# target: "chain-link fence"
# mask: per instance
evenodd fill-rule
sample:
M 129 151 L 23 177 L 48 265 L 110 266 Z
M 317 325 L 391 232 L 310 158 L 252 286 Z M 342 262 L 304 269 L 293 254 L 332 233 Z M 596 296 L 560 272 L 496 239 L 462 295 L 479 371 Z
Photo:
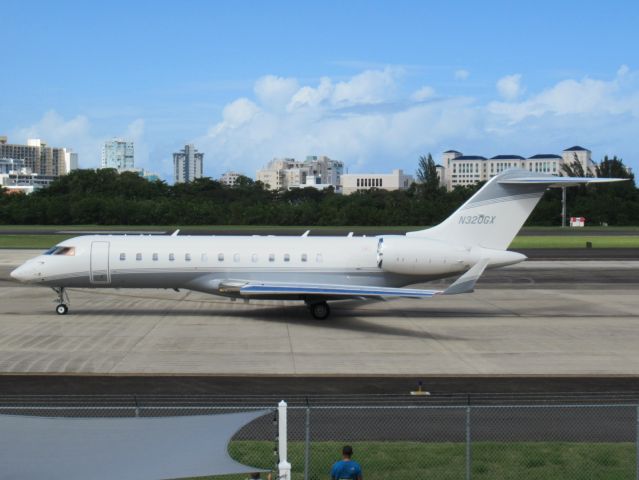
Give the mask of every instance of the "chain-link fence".
M 504 398 L 462 403 L 458 399 L 408 399 L 404 397 L 344 398 L 288 399 L 288 459 L 292 466 L 292 478 L 296 480 L 313 480 L 328 479 L 331 465 L 340 458 L 342 445 L 352 445 L 355 459 L 361 464 L 365 479 L 524 479 L 639 479 L 638 455 L 639 443 L 638 403 L 620 399 L 600 398 L 598 402 L 572 398 L 529 398 L 525 400 L 503 402 Z M 0 400 L 0 413 L 58 416 L 154 416 L 228 413 L 267 408 L 269 413 L 247 424 L 234 435 L 229 445 L 229 454 L 239 462 L 275 472 L 278 460 L 277 443 L 277 400 L 272 398 L 166 397 L 69 397 L 48 399 L 20 397 Z M 238 479 L 244 476 L 224 477 Z

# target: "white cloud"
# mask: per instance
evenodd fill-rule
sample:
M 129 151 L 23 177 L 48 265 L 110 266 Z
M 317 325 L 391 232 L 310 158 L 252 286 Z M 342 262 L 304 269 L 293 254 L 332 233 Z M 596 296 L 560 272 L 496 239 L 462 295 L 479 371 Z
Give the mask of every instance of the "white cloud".
M 297 80 L 293 78 L 278 77 L 273 75 L 268 75 L 256 80 L 254 87 L 254 91 L 260 103 L 268 107 L 277 109 L 284 108 L 289 102 L 291 98 L 299 88 Z
M 634 87 L 634 91 L 628 91 L 628 86 L 622 87 L 620 80 L 633 76 L 628 70 L 620 69 L 617 76 L 611 80 L 594 79 L 587 77 L 580 80 L 569 79 L 561 81 L 551 87 L 546 89 L 519 102 L 493 102 L 488 105 L 487 110 L 511 123 L 517 123 L 528 117 L 541 117 L 545 115 L 617 115 L 629 113 L 635 116 L 639 115 L 639 99 L 635 84 L 631 81 L 629 86 Z
M 331 100 L 333 104 L 345 106 L 350 105 L 373 104 L 380 103 L 392 99 L 395 93 L 395 86 L 396 79 L 402 74 L 401 70 L 388 67 L 383 70 L 368 70 L 356 75 L 349 80 L 336 83 Z
M 521 94 L 523 90 L 521 84 L 522 74 L 514 74 L 512 75 L 508 75 L 503 77 L 498 80 L 496 86 L 499 93 L 504 99 L 509 100 L 513 100 L 517 98 Z
M 623 66 L 609 78 L 565 79 L 534 91 L 524 91 L 519 77 L 503 83 L 499 93 L 491 88 L 485 101 L 463 96 L 449 96 L 426 85 L 416 90 L 408 84 L 401 70 L 390 68 L 363 71 L 349 78 L 324 77 L 313 83 L 275 76 L 261 77 L 247 94 L 234 99 L 223 108 L 220 116 L 200 138 L 192 138 L 199 150 L 205 153 L 205 173 L 214 176 L 230 168 L 253 176 L 256 170 L 276 156 L 304 157 L 310 154 L 324 154 L 344 161 L 351 171 L 387 171 L 398 167 L 413 172 L 418 155 L 431 152 L 437 157 L 441 151 L 452 148 L 469 153 L 489 155 L 504 153 L 530 154 L 557 151 L 574 144 L 582 144 L 592 149 L 594 155 L 621 154 L 635 169 L 634 158 L 639 158 L 639 148 L 635 144 L 636 133 L 639 129 L 639 72 Z M 98 165 L 102 142 L 115 134 L 134 139 L 136 148 L 136 165 L 146 167 L 150 163 L 148 145 L 152 145 L 153 126 L 143 118 L 134 117 L 118 131 L 95 132 L 98 122 L 82 115 L 66 118 L 51 110 L 32 124 L 8 133 L 12 139 L 42 138 L 51 145 L 70 147 L 79 152 L 81 166 L 92 169 Z M 157 152 L 157 146 L 153 157 L 166 159 L 166 166 L 155 165 L 165 174 L 171 171 L 170 150 Z
M 55 111 L 51 110 L 44 114 L 42 118 L 33 125 L 17 130 L 16 134 L 20 141 L 25 141 L 29 138 L 39 138 L 44 141 L 53 146 L 63 146 L 66 142 L 79 136 L 86 136 L 89 130 L 89 121 L 86 116 L 79 115 L 67 121 Z
M 419 102 L 431 98 L 435 95 L 435 91 L 432 87 L 428 86 L 423 86 L 411 95 L 411 100 Z
M 206 136 L 196 140 L 209 159 L 215 158 L 217 170 L 238 169 L 251 175 L 275 156 L 305 157 L 310 154 L 323 154 L 345 161 L 351 171 L 364 170 L 384 171 L 396 167 L 411 171 L 419 154 L 430 151 L 435 154 L 448 148 L 464 149 L 485 154 L 497 154 L 509 150 L 526 154 L 557 150 L 576 143 L 607 145 L 605 133 L 616 138 L 633 126 L 639 130 L 639 89 L 636 72 L 624 68 L 611 80 L 585 78 L 581 80 L 567 79 L 540 91 L 526 95 L 519 75 L 506 76 L 498 82 L 499 93 L 509 101 L 494 100 L 480 103 L 475 98 L 436 96 L 432 87 L 424 86 L 403 97 L 398 93 L 403 90 L 401 72 L 387 68 L 364 71 L 340 82 L 325 76 L 315 84 L 302 85 L 291 95 L 289 89 L 282 99 L 290 95 L 286 109 L 281 109 L 282 101 L 275 106 L 268 106 L 258 98 L 257 103 L 247 98 L 239 98 L 225 107 L 221 121 L 214 125 Z M 620 115 L 633 117 L 622 122 Z
M 314 88 L 309 86 L 305 86 L 299 89 L 293 96 L 287 108 L 290 112 L 298 108 L 309 107 L 317 107 L 323 102 L 328 100 L 332 97 L 334 90 L 334 86 L 329 77 L 321 77 L 318 87 Z
M 459 69 L 454 72 L 454 78 L 457 80 L 465 80 L 470 76 L 470 72 L 468 70 L 464 69 Z
M 620 66 L 620 67 L 617 71 L 617 75 L 618 77 L 622 77 L 626 75 L 630 72 L 630 69 L 626 64 Z
M 144 167 L 148 164 L 149 156 L 149 149 L 145 137 L 145 120 L 140 118 L 133 120 L 124 130 L 113 135 L 103 136 L 96 134 L 91 121 L 85 115 L 79 115 L 68 120 L 52 110 L 45 113 L 40 119 L 30 126 L 19 128 L 12 132 L 10 136 L 18 142 L 25 142 L 29 138 L 39 138 L 50 146 L 71 149 L 78 153 L 80 168 L 97 168 L 100 164 L 101 149 L 104 141 L 115 136 L 133 140 L 135 144 L 135 164 L 139 167 Z

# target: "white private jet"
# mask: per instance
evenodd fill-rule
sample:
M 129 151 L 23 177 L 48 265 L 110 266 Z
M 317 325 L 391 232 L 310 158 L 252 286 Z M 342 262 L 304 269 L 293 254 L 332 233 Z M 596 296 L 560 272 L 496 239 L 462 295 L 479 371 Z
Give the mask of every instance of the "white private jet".
M 10 273 L 18 281 L 52 287 L 58 295 L 56 313 L 68 313 L 66 288 L 160 288 L 187 289 L 241 299 L 283 299 L 304 301 L 315 319 L 324 319 L 330 315 L 328 300 L 395 297 L 418 298 L 472 292 L 476 281 L 485 269 L 515 264 L 526 259 L 524 255 L 506 250 L 548 187 L 561 187 L 587 183 L 615 182 L 623 179 L 559 177 L 520 170 L 509 170 L 494 177 L 446 220 L 434 227 L 401 235 L 384 235 L 373 237 L 308 237 L 307 233 L 300 237 L 264 236 L 197 236 L 115 235 L 94 235 L 71 238 L 30 260 Z M 444 291 L 401 287 L 450 276 L 464 274 Z

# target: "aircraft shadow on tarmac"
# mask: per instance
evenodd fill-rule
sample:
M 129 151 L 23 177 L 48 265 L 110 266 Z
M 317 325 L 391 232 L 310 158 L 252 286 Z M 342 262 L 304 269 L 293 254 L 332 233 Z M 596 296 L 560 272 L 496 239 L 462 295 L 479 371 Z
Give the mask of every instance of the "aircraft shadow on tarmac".
M 240 318 L 250 317 L 254 321 L 259 321 L 277 323 L 290 323 L 326 329 L 358 332 L 436 340 L 465 340 L 461 337 L 435 334 L 426 331 L 376 323 L 366 321 L 366 317 L 371 318 L 383 318 L 420 319 L 441 316 L 439 311 L 434 313 L 427 310 L 404 310 L 399 311 L 385 310 L 367 310 L 363 312 L 353 309 L 342 303 L 337 308 L 333 307 L 331 317 L 327 320 L 319 321 L 311 318 L 305 306 L 273 306 L 243 311 L 224 309 L 198 310 L 192 309 L 177 309 L 173 310 L 157 309 L 122 309 L 105 311 L 101 309 L 74 309 L 73 313 L 79 315 L 109 315 L 137 317 L 146 316 L 162 316 L 169 313 L 185 317 L 212 317 L 216 316 Z M 466 312 L 445 312 L 445 316 L 468 316 Z

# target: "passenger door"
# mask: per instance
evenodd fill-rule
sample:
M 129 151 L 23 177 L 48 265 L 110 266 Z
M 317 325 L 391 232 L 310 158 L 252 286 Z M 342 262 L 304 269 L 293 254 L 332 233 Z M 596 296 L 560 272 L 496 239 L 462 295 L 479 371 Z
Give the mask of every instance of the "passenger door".
M 109 258 L 109 252 L 110 244 L 106 241 L 94 241 L 91 245 L 90 279 L 92 284 L 101 285 L 105 285 L 110 283 Z

